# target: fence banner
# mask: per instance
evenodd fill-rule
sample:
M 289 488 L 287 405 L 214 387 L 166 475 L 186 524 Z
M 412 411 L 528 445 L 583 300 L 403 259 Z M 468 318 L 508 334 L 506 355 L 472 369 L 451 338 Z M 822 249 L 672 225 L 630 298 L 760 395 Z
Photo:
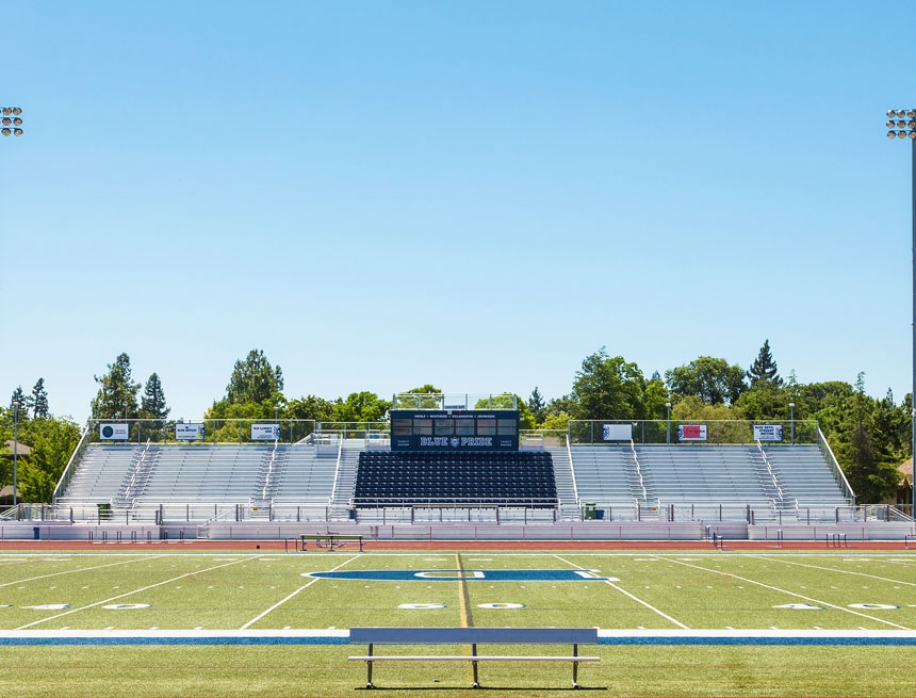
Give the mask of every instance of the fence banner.
M 251 441 L 259 441 L 261 440 L 268 441 L 278 440 L 280 437 L 280 428 L 279 424 L 251 424 Z
M 707 425 L 678 425 L 678 439 L 681 441 L 707 441 Z
M 100 438 L 103 440 L 129 440 L 130 425 L 125 423 L 100 423 Z
M 175 436 L 176 440 L 200 440 L 204 439 L 205 429 L 204 423 L 177 423 L 175 426 Z
M 783 441 L 783 426 L 781 425 L 761 424 L 763 425 L 753 424 L 753 437 L 755 441 Z
M 603 424 L 603 441 L 631 441 L 633 424 Z

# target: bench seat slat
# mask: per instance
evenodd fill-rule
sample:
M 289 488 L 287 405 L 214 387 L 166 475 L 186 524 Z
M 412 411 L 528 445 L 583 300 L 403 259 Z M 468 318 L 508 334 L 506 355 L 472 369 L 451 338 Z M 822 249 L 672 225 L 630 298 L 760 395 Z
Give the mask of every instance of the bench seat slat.
M 580 656 L 560 657 L 556 655 L 539 656 L 531 655 L 507 655 L 501 656 L 490 654 L 481 655 L 459 654 L 432 654 L 428 655 L 408 654 L 390 655 L 371 654 L 363 656 L 348 658 L 352 661 L 367 662 L 395 662 L 399 661 L 408 662 L 600 662 L 602 657 L 588 657 Z

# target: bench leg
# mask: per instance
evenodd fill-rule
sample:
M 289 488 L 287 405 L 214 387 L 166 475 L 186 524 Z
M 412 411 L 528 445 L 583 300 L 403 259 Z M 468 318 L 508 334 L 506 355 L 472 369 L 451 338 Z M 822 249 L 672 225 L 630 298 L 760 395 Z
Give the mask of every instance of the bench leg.
M 578 668 L 579 662 L 575 661 L 573 663 L 573 676 L 572 685 L 574 689 L 579 689 L 578 678 Z M 578 645 L 574 643 L 573 648 L 573 656 L 578 656 Z
M 374 688 L 372 681 L 373 663 L 370 659 L 367 663 L 367 679 L 366 688 L 370 689 Z M 368 647 L 368 654 L 371 656 L 373 652 L 373 644 L 369 642 Z
M 479 683 L 478 672 L 478 661 L 472 661 L 473 671 L 473 688 L 476 689 L 480 687 Z M 477 656 L 477 645 L 472 643 L 472 656 Z

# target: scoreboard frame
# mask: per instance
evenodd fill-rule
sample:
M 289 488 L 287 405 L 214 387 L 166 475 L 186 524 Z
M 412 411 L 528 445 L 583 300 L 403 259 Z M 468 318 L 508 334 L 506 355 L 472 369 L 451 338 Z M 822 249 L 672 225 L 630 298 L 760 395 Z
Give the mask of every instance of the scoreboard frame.
M 519 450 L 519 410 L 402 410 L 398 409 L 390 412 L 391 424 L 390 442 L 392 451 L 430 452 L 435 451 L 497 451 L 502 452 Z

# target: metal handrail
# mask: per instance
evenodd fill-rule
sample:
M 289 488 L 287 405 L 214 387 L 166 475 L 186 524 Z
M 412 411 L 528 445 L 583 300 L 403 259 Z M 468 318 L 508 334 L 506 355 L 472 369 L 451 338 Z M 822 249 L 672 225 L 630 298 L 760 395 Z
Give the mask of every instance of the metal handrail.
M 91 427 L 87 424 L 74 451 L 71 456 L 59 480 L 52 496 L 52 503 L 56 503 L 57 499 L 61 496 L 68 486 L 71 480 L 77 464 L 82 457 L 89 444 L 88 437 Z
M 775 487 L 779 495 L 780 503 L 784 504 L 785 501 L 782 489 L 778 482 L 777 478 L 771 464 L 768 459 L 765 451 L 762 446 L 762 443 L 758 440 L 756 443 L 759 451 Z
M 636 465 L 636 469 L 639 480 L 639 484 L 643 494 L 643 501 L 647 503 L 647 491 L 641 470 L 641 468 L 633 440 L 631 438 L 630 443 L 633 456 Z
M 856 496 L 826 439 L 818 425 L 816 430 L 817 438 L 817 443 L 822 453 L 832 467 L 836 482 L 848 492 L 851 500 L 852 506 L 855 506 Z
M 566 437 L 566 444 L 567 454 L 569 462 L 575 500 L 578 505 L 579 501 L 579 497 L 576 477 L 574 464 L 572 456 L 569 435 L 567 432 Z

